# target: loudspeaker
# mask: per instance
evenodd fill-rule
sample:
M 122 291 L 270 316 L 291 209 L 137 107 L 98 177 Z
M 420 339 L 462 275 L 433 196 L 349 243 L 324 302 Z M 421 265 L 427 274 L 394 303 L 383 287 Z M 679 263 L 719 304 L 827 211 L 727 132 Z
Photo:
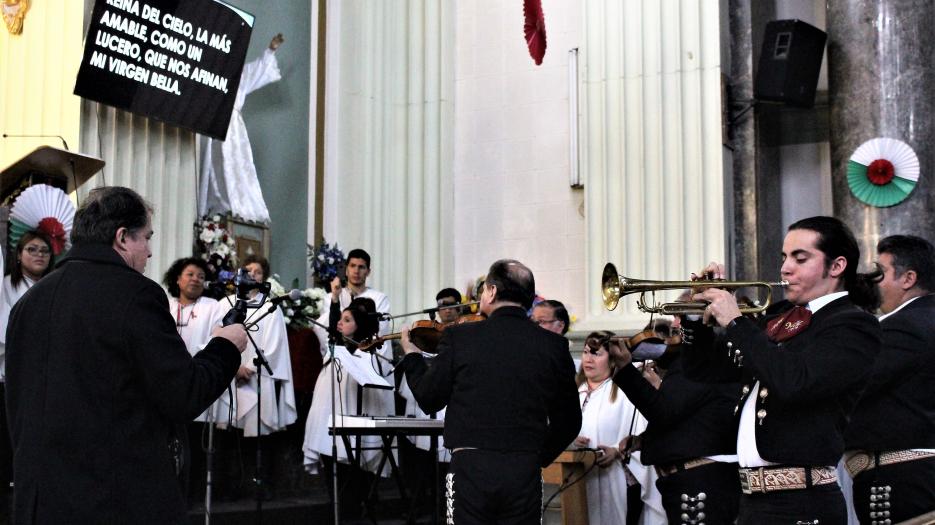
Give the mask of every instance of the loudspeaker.
M 757 100 L 782 102 L 797 106 L 810 107 L 814 104 L 814 100 L 824 47 L 827 37 L 826 33 L 802 21 L 793 19 L 770 21 L 766 27 L 755 84 L 755 96 Z

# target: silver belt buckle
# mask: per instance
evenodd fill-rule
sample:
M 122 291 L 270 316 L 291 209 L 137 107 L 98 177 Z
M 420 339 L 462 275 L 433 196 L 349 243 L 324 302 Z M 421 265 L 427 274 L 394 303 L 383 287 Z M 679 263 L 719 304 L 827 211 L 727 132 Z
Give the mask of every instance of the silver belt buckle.
M 752 494 L 749 477 L 749 473 L 743 470 L 739 470 L 739 477 L 741 488 L 743 494 Z

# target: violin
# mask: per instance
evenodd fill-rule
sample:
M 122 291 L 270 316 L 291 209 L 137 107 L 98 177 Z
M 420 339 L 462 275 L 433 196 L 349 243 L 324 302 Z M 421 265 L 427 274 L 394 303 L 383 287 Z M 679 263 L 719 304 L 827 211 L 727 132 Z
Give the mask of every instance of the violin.
M 433 320 L 421 320 L 413 322 L 409 330 L 409 338 L 419 349 L 429 353 L 437 353 L 438 344 L 445 329 L 450 326 L 470 323 L 485 320 L 484 316 L 476 314 L 463 314 L 452 322 L 444 323 Z M 400 339 L 402 335 L 401 331 L 369 339 L 358 346 L 359 350 L 369 351 L 386 341 Z
M 632 336 L 625 336 L 619 335 L 605 337 L 600 339 L 590 340 L 588 346 L 594 349 L 601 348 L 611 342 L 622 344 L 631 352 L 640 344 L 644 342 L 651 342 L 661 344 L 665 342 L 661 336 L 652 329 L 647 329 Z

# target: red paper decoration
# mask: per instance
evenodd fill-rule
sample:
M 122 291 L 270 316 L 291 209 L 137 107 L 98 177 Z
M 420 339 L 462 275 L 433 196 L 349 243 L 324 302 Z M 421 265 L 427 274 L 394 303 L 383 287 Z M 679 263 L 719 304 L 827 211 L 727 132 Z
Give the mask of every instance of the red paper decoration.
M 541 6 L 541 0 L 524 0 L 524 13 L 525 17 L 524 30 L 525 37 L 530 55 L 534 60 L 536 65 L 541 65 L 547 47 L 546 40 L 546 35 L 544 17 Z

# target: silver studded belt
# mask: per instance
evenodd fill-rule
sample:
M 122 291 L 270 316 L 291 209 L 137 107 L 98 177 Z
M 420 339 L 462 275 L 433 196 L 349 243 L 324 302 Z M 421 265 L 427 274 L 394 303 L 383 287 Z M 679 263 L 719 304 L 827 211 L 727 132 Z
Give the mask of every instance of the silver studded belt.
M 876 453 L 868 451 L 859 450 L 857 451 L 850 451 L 845 453 L 845 466 L 851 476 L 854 477 L 863 472 L 877 467 L 886 465 L 917 460 L 931 457 L 935 457 L 935 452 L 928 452 L 909 450 L 888 451 Z
M 776 491 L 795 490 L 805 489 L 811 486 L 823 485 L 837 482 L 837 476 L 835 467 L 761 467 L 757 468 L 739 468 L 739 475 L 742 492 L 746 494 L 764 493 Z M 810 485 L 806 473 L 806 468 L 810 470 L 811 478 Z

